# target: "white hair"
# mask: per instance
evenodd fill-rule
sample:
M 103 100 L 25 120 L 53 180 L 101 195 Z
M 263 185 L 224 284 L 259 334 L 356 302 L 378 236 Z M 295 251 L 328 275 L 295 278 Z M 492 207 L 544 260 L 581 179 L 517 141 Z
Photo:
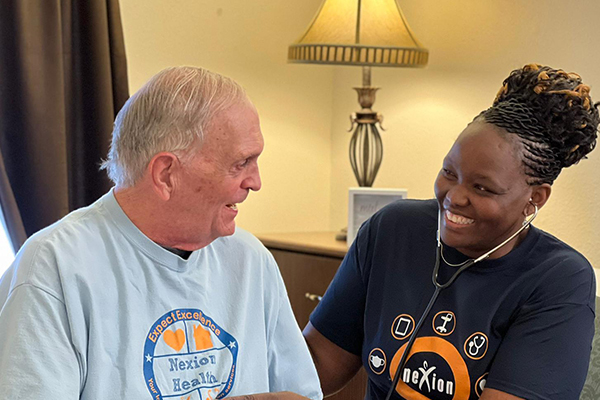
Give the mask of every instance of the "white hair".
M 201 145 L 208 126 L 217 113 L 224 110 L 236 102 L 247 99 L 244 89 L 231 79 L 201 68 L 191 67 L 172 67 L 164 70 L 155 75 L 127 101 L 116 117 L 112 134 L 112 140 L 107 159 L 102 164 L 101 169 L 106 169 L 111 180 L 119 187 L 130 187 L 136 184 L 143 175 L 148 164 L 154 155 L 162 151 L 173 152 L 185 158 L 191 148 Z

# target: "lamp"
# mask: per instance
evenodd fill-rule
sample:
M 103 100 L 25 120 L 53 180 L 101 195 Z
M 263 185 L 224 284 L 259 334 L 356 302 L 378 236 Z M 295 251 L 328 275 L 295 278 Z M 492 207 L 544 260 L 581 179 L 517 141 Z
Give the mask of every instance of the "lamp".
M 372 110 L 376 92 L 379 88 L 371 86 L 371 66 L 400 67 L 424 67 L 428 60 L 428 50 L 423 47 L 414 36 L 395 0 L 324 0 L 323 4 L 305 33 L 289 47 L 288 61 L 292 63 L 355 65 L 363 67 L 362 87 L 354 88 L 357 92 L 361 110 L 351 115 L 352 124 L 349 131 L 353 130 L 349 152 L 351 166 L 360 187 L 371 187 L 381 164 L 383 153 L 383 147 L 377 124 L 381 129 L 382 115 Z

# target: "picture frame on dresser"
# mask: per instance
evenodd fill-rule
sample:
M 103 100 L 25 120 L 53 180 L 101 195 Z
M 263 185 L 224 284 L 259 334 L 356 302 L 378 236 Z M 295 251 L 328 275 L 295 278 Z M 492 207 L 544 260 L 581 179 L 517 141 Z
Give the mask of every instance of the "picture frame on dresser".
M 385 206 L 395 201 L 407 198 L 407 189 L 355 187 L 349 188 L 348 215 L 347 246 L 351 245 L 361 225 L 376 212 Z

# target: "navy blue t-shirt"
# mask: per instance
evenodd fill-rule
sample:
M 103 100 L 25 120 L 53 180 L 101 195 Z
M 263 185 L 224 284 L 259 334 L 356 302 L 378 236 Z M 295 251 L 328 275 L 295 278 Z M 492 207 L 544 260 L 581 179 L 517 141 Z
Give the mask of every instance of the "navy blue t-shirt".
M 508 254 L 498 259 L 482 261 L 463 272 L 449 288 L 442 291 L 418 334 L 397 388 L 396 399 L 474 400 L 479 398 L 484 387 L 492 388 L 527 399 L 577 400 L 585 380 L 594 330 L 595 280 L 592 267 L 584 257 L 566 244 L 532 226 L 522 242 Z M 435 261 L 438 205 L 435 200 L 403 200 L 385 207 L 364 224 L 324 297 L 309 319 L 316 329 L 338 346 L 361 357 L 369 378 L 366 399 L 384 399 L 407 341 L 434 291 L 432 272 Z M 451 264 L 468 258 L 454 249 L 444 246 L 444 256 Z M 456 270 L 442 261 L 438 281 L 445 283 Z

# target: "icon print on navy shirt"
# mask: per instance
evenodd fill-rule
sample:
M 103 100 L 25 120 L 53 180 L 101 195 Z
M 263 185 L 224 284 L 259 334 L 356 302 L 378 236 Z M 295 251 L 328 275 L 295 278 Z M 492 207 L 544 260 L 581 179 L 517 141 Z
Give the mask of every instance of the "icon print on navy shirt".
M 482 394 L 483 390 L 485 387 L 487 380 L 488 373 L 486 373 L 483 375 L 476 381 L 475 386 L 475 392 L 479 398 Z
M 434 316 L 433 321 L 433 330 L 438 334 L 442 336 L 447 336 L 453 333 L 456 326 L 456 318 L 453 312 L 449 311 L 440 311 Z
M 151 397 L 156 400 L 171 398 L 183 398 L 187 400 L 223 399 L 231 390 L 235 381 L 238 344 L 235 338 L 225 331 L 211 318 L 198 309 L 175 309 L 161 316 L 151 327 L 146 338 L 144 349 L 144 377 Z
M 487 373 L 480 375 L 483 371 L 470 360 L 478 361 L 486 356 L 489 346 L 489 340 L 486 334 L 480 331 L 461 331 L 456 314 L 449 310 L 443 310 L 429 316 L 427 320 L 431 329 L 425 324 L 421 333 L 429 336 L 417 336 L 400 374 L 400 379 L 395 389 L 398 394 L 406 399 L 421 400 L 433 399 L 440 400 L 469 400 L 471 395 L 480 397 L 487 380 Z M 400 346 L 394 353 L 388 352 L 389 359 L 380 347 L 374 347 L 369 354 L 368 361 L 370 370 L 375 374 L 389 376 L 389 383 L 394 378 L 401 358 L 407 346 L 407 342 L 415 328 L 415 319 L 410 314 L 398 314 L 391 323 L 391 334 Z M 471 373 L 478 374 L 471 377 L 470 367 L 474 368 Z
M 409 337 L 414 330 L 415 324 L 413 317 L 407 314 L 401 314 L 396 317 L 393 322 L 391 328 L 391 332 L 393 337 L 398 340 L 403 340 Z
M 369 355 L 369 367 L 375 374 L 379 375 L 383 373 L 387 364 L 386 356 L 384 352 L 379 348 L 374 348 Z
M 470 358 L 474 360 L 479 360 L 484 357 L 487 351 L 488 347 L 488 338 L 484 333 L 480 332 L 476 332 L 467 338 L 464 345 L 464 351 L 466 355 Z

